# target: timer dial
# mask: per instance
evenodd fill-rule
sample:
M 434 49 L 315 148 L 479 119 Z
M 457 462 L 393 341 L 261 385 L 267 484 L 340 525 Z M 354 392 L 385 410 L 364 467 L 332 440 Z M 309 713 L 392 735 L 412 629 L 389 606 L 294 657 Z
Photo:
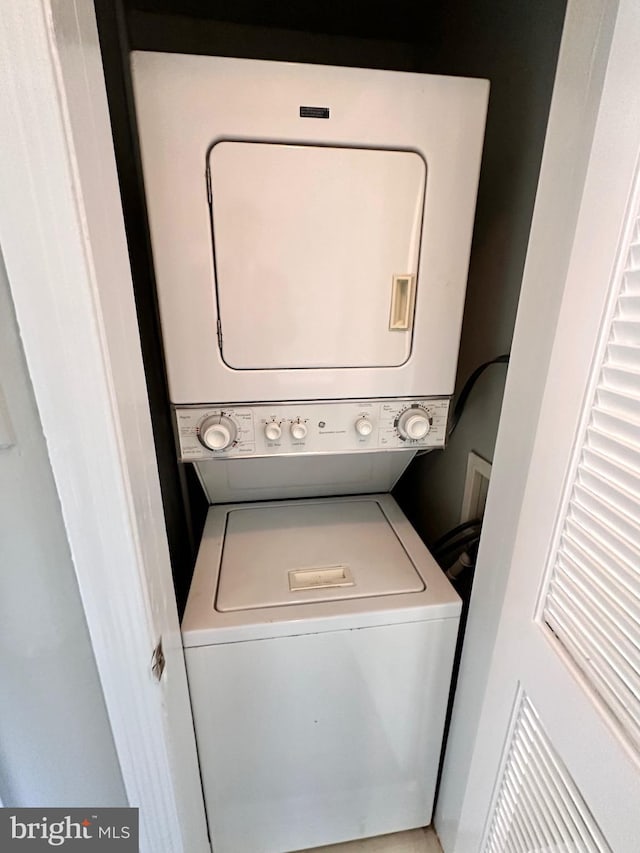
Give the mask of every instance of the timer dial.
M 199 426 L 198 435 L 199 440 L 207 449 L 214 450 L 223 450 L 231 446 L 234 442 L 236 438 L 238 429 L 236 423 L 228 416 L 221 413 L 206 417 Z
M 428 412 L 423 407 L 413 407 L 402 412 L 397 421 L 397 428 L 398 432 L 402 438 L 412 440 L 419 440 L 424 438 L 429 432 L 431 425 L 431 420 Z

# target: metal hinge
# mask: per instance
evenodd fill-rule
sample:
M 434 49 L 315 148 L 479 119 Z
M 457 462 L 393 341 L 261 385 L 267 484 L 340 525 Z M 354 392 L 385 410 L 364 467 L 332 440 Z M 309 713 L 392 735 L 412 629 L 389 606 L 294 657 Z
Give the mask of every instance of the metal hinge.
M 162 646 L 162 641 L 161 639 L 153 652 L 151 662 L 151 667 L 153 674 L 157 681 L 160 681 L 165 668 L 166 662 Z
M 221 321 L 218 317 L 217 324 L 217 335 L 219 348 L 221 353 L 223 350 L 223 337 L 222 332 Z
M 209 205 L 211 206 L 212 202 L 212 196 L 211 175 L 210 168 L 207 163 L 206 171 L 206 175 L 207 195 Z

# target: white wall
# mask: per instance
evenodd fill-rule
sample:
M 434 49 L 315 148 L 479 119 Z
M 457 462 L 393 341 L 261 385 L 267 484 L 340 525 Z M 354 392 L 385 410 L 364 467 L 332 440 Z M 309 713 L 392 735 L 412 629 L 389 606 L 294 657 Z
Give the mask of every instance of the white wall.
M 4 399 L 15 443 L 7 449 L 0 449 L 0 800 L 6 806 L 119 806 L 127 803 L 86 624 L 44 439 L 23 354 L 4 264 L 0 255 L 0 392 Z

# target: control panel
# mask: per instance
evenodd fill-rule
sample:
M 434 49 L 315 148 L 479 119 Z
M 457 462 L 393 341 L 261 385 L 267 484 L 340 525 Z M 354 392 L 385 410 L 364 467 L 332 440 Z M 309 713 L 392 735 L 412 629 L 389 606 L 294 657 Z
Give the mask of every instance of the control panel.
M 443 447 L 445 443 L 449 398 L 332 401 L 322 402 L 245 404 L 205 407 L 179 407 L 175 411 L 180 458 L 183 462 L 219 458 L 281 456 L 404 450 Z

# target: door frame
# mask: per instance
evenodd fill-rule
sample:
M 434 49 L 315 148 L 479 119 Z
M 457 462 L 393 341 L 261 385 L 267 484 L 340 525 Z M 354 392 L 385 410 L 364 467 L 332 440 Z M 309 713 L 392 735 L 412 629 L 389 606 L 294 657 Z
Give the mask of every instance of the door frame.
M 3 201 L 0 211 L 0 236 L 29 371 L 43 428 L 129 803 L 141 807 L 141 850 L 194 853 L 209 849 L 153 441 L 94 9 L 89 0 L 5 0 L 0 25 L 0 125 L 12 128 L 0 160 Z M 608 52 L 606 0 L 570 0 L 561 51 L 575 60 L 559 65 L 525 277 L 488 503 L 478 579 L 468 631 L 481 640 L 466 651 L 436 822 L 448 850 L 447 830 L 455 836 L 465 787 L 455 792 L 474 742 L 480 703 L 495 631 L 482 638 L 483 620 L 500 610 L 553 337 L 546 325 L 549 313 L 534 289 L 541 280 L 553 314 L 560 306 L 566 247 L 572 240 L 589 148 L 583 137 L 593 126 L 599 103 L 598 75 Z M 168 667 L 160 684 L 151 676 L 151 652 L 161 636 Z M 571 160 L 571 183 L 559 178 Z M 493 577 L 487 567 L 495 556 L 499 570 Z M 506 434 L 519 429 L 517 442 Z
M 146 853 L 203 853 L 210 851 L 157 469 L 94 8 L 90 0 L 6 0 L 0 18 L 0 126 L 12 132 L 4 135 L 0 172 L 3 202 L 0 206 L 0 238 L 23 345 L 60 502 L 70 548 L 129 804 L 140 808 L 140 849 Z M 166 669 L 159 682 L 152 673 L 152 654 L 161 639 Z

